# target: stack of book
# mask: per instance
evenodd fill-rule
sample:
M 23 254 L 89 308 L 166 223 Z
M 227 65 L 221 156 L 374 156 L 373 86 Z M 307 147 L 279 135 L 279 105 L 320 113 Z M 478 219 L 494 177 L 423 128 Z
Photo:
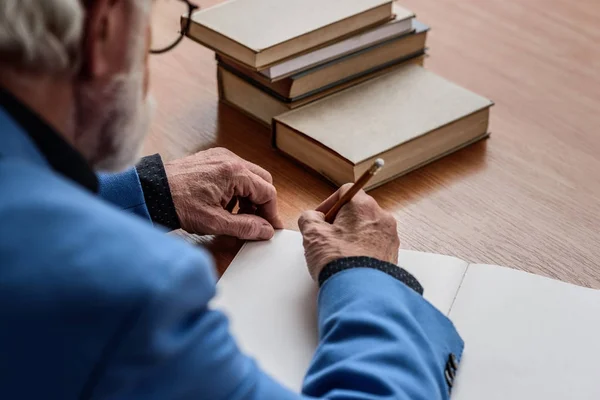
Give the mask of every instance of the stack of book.
M 231 0 L 194 14 L 188 34 L 190 38 L 216 51 L 220 100 L 273 128 L 273 145 L 287 155 L 322 174 L 337 185 L 353 181 L 377 158 L 386 159 L 386 168 L 370 184 L 369 189 L 487 136 L 490 101 L 440 78 L 422 67 L 429 27 L 417 20 L 412 12 L 388 0 Z

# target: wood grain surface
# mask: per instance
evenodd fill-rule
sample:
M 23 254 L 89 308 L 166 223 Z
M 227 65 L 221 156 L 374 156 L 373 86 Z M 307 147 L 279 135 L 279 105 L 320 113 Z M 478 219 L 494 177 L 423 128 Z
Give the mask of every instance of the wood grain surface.
M 472 262 L 499 264 L 595 288 L 600 288 L 600 102 L 600 3 L 596 0 L 462 0 L 403 0 L 401 4 L 414 11 L 421 20 L 431 26 L 427 68 L 495 101 L 492 111 L 491 138 L 390 183 L 372 192 L 381 205 L 398 217 L 402 248 L 453 255 Z M 269 132 L 259 124 L 217 101 L 215 53 L 187 40 L 170 54 L 153 57 L 151 61 L 152 88 L 159 105 L 153 128 L 145 149 L 147 153 L 159 152 L 168 160 L 215 146 L 223 146 L 269 170 L 273 175 L 279 194 L 280 210 L 288 229 L 296 229 L 300 211 L 316 207 L 334 189 L 316 175 L 302 169 L 270 148 Z M 215 253 L 221 272 L 226 267 L 240 246 L 240 241 L 227 238 L 212 239 L 187 236 L 190 240 L 208 245 Z M 204 8 L 218 1 L 198 1 Z

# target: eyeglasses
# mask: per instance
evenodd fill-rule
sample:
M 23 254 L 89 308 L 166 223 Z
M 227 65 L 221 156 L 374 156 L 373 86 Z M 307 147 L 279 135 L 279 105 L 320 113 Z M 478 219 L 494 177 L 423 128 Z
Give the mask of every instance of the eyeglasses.
M 201 7 L 187 0 L 156 0 L 153 5 L 151 25 L 152 35 L 152 40 L 150 54 L 163 54 L 175 48 L 183 39 L 187 33 L 191 25 L 192 14 Z M 181 25 L 181 17 L 187 15 L 187 19 L 183 28 Z

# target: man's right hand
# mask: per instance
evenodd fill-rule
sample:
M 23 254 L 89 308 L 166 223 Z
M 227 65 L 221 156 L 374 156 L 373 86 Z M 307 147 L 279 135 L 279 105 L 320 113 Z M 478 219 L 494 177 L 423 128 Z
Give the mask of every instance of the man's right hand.
M 331 262 L 341 258 L 360 256 L 366 256 L 397 264 L 400 243 L 397 231 L 397 223 L 394 217 L 388 212 L 382 210 L 375 200 L 363 191 L 359 192 L 352 201 L 343 207 L 338 214 L 333 224 L 325 223 L 325 215 L 337 201 L 352 185 L 348 184 L 344 186 L 319 206 L 316 211 L 307 211 L 302 214 L 299 220 L 299 226 L 304 238 L 305 255 L 310 273 L 314 280 L 318 280 L 319 275 L 323 268 Z

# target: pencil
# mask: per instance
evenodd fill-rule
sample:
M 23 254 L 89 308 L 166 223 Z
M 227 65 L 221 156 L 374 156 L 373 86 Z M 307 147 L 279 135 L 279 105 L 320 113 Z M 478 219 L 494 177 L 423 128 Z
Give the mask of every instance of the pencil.
M 331 224 L 335 219 L 338 213 L 342 207 L 352 200 L 353 197 L 361 190 L 362 190 L 371 179 L 374 176 L 383 168 L 384 164 L 384 159 L 377 159 L 373 164 L 353 185 L 334 205 L 327 213 L 325 217 L 326 222 Z

